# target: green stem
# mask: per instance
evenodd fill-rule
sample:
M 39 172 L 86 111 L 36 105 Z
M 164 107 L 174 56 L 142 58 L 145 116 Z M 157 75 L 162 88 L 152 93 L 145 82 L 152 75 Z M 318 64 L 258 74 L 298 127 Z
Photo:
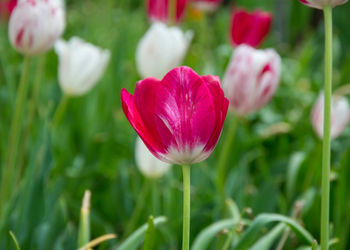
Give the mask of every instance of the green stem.
M 15 185 L 16 179 L 15 180 L 16 170 L 16 164 L 17 150 L 20 138 L 21 129 L 21 125 L 23 110 L 25 106 L 26 98 L 28 90 L 28 86 L 27 81 L 29 69 L 29 63 L 30 59 L 29 56 L 25 56 L 23 66 L 19 87 L 17 93 L 15 108 L 10 130 L 8 149 L 5 167 L 3 171 L 1 184 L 0 195 L 0 211 L 1 211 Z
M 190 234 L 190 166 L 188 165 L 184 165 L 183 167 L 182 165 L 183 173 L 183 189 L 184 187 L 183 194 L 183 235 L 182 250 L 189 250 Z
M 321 250 L 328 250 L 329 230 L 329 218 L 330 184 L 330 178 L 331 140 L 331 136 L 330 132 L 331 128 L 331 109 L 332 87 L 332 8 L 333 7 L 329 6 L 324 7 L 325 29 L 325 73 L 324 116 L 323 146 L 322 179 L 322 186 L 321 209 Z
M 59 124 L 66 110 L 67 105 L 69 100 L 69 97 L 67 95 L 63 95 L 57 108 L 52 121 L 52 127 L 54 127 Z
M 225 140 L 222 147 L 220 157 L 219 155 L 218 170 L 218 175 L 217 182 L 218 188 L 224 199 L 225 194 L 224 190 L 226 177 L 227 166 L 229 155 L 230 154 L 232 145 L 235 137 L 236 131 L 238 124 L 238 119 L 236 118 L 232 121 L 230 121 L 229 128 L 227 133 L 225 136 Z
M 19 159 L 18 166 L 21 171 L 23 165 L 25 153 L 26 144 L 31 130 L 33 121 L 36 113 L 39 96 L 40 91 L 40 87 L 45 66 L 46 58 L 45 54 L 41 56 L 40 56 L 37 68 L 34 85 L 33 84 L 32 96 L 30 102 L 29 101 L 28 116 L 27 123 L 24 130 L 22 143 L 21 146 L 18 159 Z
M 152 207 L 151 215 L 157 216 L 158 215 L 160 210 L 159 208 L 160 198 L 159 189 L 157 181 L 157 179 L 154 179 L 150 180 L 152 188 L 151 186 Z

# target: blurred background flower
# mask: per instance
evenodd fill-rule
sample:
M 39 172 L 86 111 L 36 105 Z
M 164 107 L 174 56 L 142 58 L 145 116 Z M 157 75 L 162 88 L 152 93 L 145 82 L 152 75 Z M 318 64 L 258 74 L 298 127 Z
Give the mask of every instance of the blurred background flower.
M 25 54 L 39 54 L 51 49 L 54 43 L 63 33 L 65 25 L 65 11 L 63 8 L 63 4 L 58 0 L 47 0 L 49 1 L 34 0 L 30 1 L 24 0 L 18 3 L 11 14 L 9 22 L 9 36 L 12 46 L 17 50 Z
M 63 40 L 56 41 L 55 50 L 59 58 L 59 68 L 58 72 L 59 76 L 59 83 L 61 88 L 65 95 L 72 96 L 79 96 L 86 93 L 96 85 L 102 76 L 108 64 L 110 57 L 110 51 L 99 48 L 77 37 L 73 37 L 67 42 Z
M 136 141 L 135 150 L 135 157 L 137 166 L 141 172 L 145 177 L 153 179 L 162 177 L 165 173 L 169 171 L 171 165 L 162 161 L 161 161 L 151 154 L 149 150 L 145 145 L 142 140 L 138 137 Z
M 154 23 L 139 42 L 136 52 L 136 65 L 139 73 L 142 78 L 153 77 L 160 79 L 164 77 L 167 72 L 176 67 L 180 66 L 186 54 L 192 40 L 193 34 L 191 31 L 183 32 L 179 27 L 169 27 L 162 23 Z
M 237 45 L 244 44 L 249 45 L 253 47 L 257 47 L 261 44 L 264 39 L 268 34 L 270 30 L 272 21 L 272 13 L 266 12 L 260 10 L 256 10 L 252 12 L 249 12 L 243 9 L 237 9 L 232 12 L 231 36 L 231 40 L 234 46 L 239 46 Z
M 256 111 L 266 104 L 271 98 L 275 92 L 280 82 L 281 66 L 281 61 L 280 57 L 273 49 L 259 50 L 253 48 L 246 45 L 240 45 L 235 49 L 234 54 L 229 64 L 223 80 L 223 88 L 226 96 L 230 101 L 230 106 L 237 115 L 242 116 Z
M 335 6 L 341 5 L 347 2 L 349 0 L 298 0 L 302 3 L 311 7 L 317 8 L 319 9 L 323 9 L 323 7 L 327 5 L 331 5 L 333 7 L 337 7 Z
M 157 21 L 161 22 L 168 23 L 170 22 L 169 17 L 169 5 L 173 0 L 147 0 L 147 10 L 148 16 L 151 21 Z M 175 18 L 176 22 L 180 22 L 184 15 L 187 4 L 190 0 L 174 0 L 176 4 L 176 10 L 175 8 L 176 13 Z
M 350 120 L 350 107 L 348 102 L 346 98 L 342 96 L 333 96 L 331 112 L 331 136 L 333 139 L 339 136 L 344 130 L 348 124 Z M 312 110 L 312 124 L 315 131 L 320 138 L 324 137 L 323 136 L 324 109 L 324 93 L 322 92 L 319 96 Z

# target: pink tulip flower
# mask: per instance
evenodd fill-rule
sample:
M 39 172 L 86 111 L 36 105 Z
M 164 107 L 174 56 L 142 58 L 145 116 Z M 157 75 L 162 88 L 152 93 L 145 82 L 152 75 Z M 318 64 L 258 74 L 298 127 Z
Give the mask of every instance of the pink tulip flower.
M 14 9 L 10 17 L 9 26 L 9 35 L 10 41 L 14 48 L 20 52 L 26 54 L 30 54 L 30 55 L 43 53 L 51 49 L 54 43 L 62 34 L 65 26 L 65 14 L 63 4 L 60 0 L 21 0 Z
M 215 76 L 200 76 L 191 69 L 187 67 L 181 67 L 171 70 L 161 81 L 154 78 L 147 78 L 138 82 L 133 96 L 124 89 L 121 92 L 121 99 L 124 112 L 131 125 L 136 131 L 152 154 L 162 161 L 173 164 L 191 164 L 203 161 L 212 153 L 220 136 L 228 108 L 228 101 L 225 97 L 220 85 L 220 79 Z
M 331 138 L 333 139 L 337 137 L 341 134 L 348 124 L 350 120 L 350 109 L 349 104 L 346 98 L 342 96 L 333 96 L 331 111 Z M 321 93 L 318 98 L 313 108 L 311 118 L 313 127 L 315 131 L 320 138 L 323 138 L 323 134 L 324 112 L 324 95 L 325 94 Z
M 265 12 L 258 10 L 253 11 L 255 12 L 250 13 L 243 9 L 239 9 L 233 12 L 231 30 L 231 40 L 234 46 L 239 46 L 237 45 L 245 44 L 249 45 L 253 47 L 258 47 L 267 35 L 269 33 L 272 21 L 272 16 L 269 12 Z
M 151 21 L 158 21 L 166 23 L 170 22 L 169 21 L 169 0 L 147 0 L 147 8 L 148 16 Z M 186 6 L 187 6 L 188 0 L 175 0 L 176 2 L 176 22 L 180 22 L 184 14 Z
M 210 12 L 214 11 L 218 8 L 222 1 L 223 0 L 192 0 L 194 7 L 200 10 Z
M 316 8 L 319 9 L 323 9 L 325 6 L 330 5 L 333 7 L 335 7 L 339 5 L 345 4 L 348 0 L 298 0 L 302 3 L 310 7 Z
M 257 111 L 269 101 L 275 92 L 280 82 L 281 60 L 279 55 L 272 49 L 262 50 L 258 50 L 246 45 L 240 45 L 235 50 L 225 74 L 223 82 L 223 88 L 226 96 L 230 102 L 230 106 L 235 114 L 242 116 Z

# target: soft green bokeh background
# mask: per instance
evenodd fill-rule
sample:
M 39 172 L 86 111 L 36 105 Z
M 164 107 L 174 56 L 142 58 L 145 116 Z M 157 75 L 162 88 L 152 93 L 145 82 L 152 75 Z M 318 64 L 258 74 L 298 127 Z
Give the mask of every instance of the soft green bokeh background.
M 77 36 L 112 51 L 112 57 L 108 69 L 98 86 L 85 96 L 70 101 L 63 120 L 55 130 L 51 130 L 48 125 L 62 94 L 57 83 L 57 56 L 51 51 L 47 56 L 44 79 L 42 83 L 38 112 L 26 149 L 23 177 L 24 181 L 13 191 L 15 197 L 10 218 L 10 227 L 18 239 L 23 249 L 76 249 L 81 200 L 85 189 L 92 190 L 91 226 L 93 239 L 107 233 L 118 233 L 118 239 L 101 245 L 100 249 L 108 249 L 124 239 L 124 232 L 145 182 L 134 162 L 134 146 L 136 135 L 122 113 L 120 102 L 120 89 L 125 88 L 132 92 L 135 83 L 139 78 L 135 65 L 135 47 L 149 26 L 142 0 L 75 0 L 67 2 L 67 27 L 63 38 Z M 188 17 L 180 27 L 194 30 L 195 36 L 184 64 L 190 66 L 200 74 L 215 74 L 222 77 L 232 52 L 228 34 L 231 10 L 234 4 L 252 9 L 259 7 L 274 13 L 274 25 L 270 35 L 262 46 L 276 48 L 283 58 L 283 71 L 281 85 L 272 101 L 258 113 L 248 117 L 240 123 L 232 150 L 226 188 L 227 192 L 237 203 L 242 212 L 249 207 L 255 216 L 263 212 L 272 212 L 292 216 L 296 201 L 305 201 L 297 219 L 319 240 L 321 142 L 314 134 L 310 121 L 310 110 L 323 84 L 323 31 L 322 12 L 305 7 L 296 0 L 241 0 L 226 4 L 216 12 L 198 20 Z M 146 204 L 137 225 L 145 223 L 149 215 L 166 215 L 169 221 L 158 229 L 155 249 L 180 249 L 182 224 L 182 182 L 181 169 L 176 165 L 163 179 L 151 183 L 151 192 L 143 198 Z M 229 114 L 222 136 L 214 153 L 208 160 L 192 167 L 192 201 L 191 240 L 205 227 L 220 219 L 227 217 L 227 212 L 222 212 L 222 205 L 215 183 L 217 161 L 228 126 L 233 118 Z M 335 140 L 332 147 L 332 160 L 331 235 L 341 240 L 333 249 L 349 249 L 350 203 L 349 185 L 350 171 L 350 130 L 348 127 L 341 137 Z M 0 139 L 0 165 L 4 165 L 8 134 L 17 85 L 21 70 L 22 56 L 13 50 L 8 42 L 6 24 L 2 22 L 0 41 Z M 350 3 L 334 10 L 334 89 L 350 81 L 350 34 L 349 23 Z M 292 233 L 286 244 L 286 249 L 294 249 L 302 243 Z M 0 236 L 1 249 L 13 249 L 7 233 Z M 38 57 L 31 60 L 31 85 L 35 74 Z M 287 128 L 287 133 L 275 134 L 275 124 L 282 124 L 282 128 Z M 225 236 L 219 235 L 211 247 L 217 249 L 217 243 Z M 299 169 L 297 175 L 293 177 L 293 169 Z

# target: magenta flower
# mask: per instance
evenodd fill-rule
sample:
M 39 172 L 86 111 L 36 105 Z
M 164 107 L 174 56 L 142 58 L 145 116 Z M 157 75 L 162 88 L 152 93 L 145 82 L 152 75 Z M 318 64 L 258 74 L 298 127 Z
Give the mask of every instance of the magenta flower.
M 234 46 L 239 46 L 237 45 L 245 44 L 249 45 L 253 47 L 258 47 L 263 40 L 269 32 L 271 25 L 272 20 L 272 16 L 269 12 L 265 12 L 258 10 L 253 11 L 255 12 L 250 13 L 243 9 L 239 9 L 233 12 L 231 30 L 231 40 Z
M 240 45 L 235 50 L 225 74 L 223 81 L 223 88 L 226 96 L 230 102 L 230 106 L 235 114 L 242 116 L 256 111 L 259 109 L 269 101 L 275 92 L 280 82 L 281 60 L 279 55 L 272 49 L 262 50 L 258 50 L 246 45 Z
M 215 76 L 200 76 L 190 68 L 186 67 L 180 67 L 172 70 L 160 81 L 155 78 L 149 78 L 139 81 L 136 85 L 134 95 L 130 95 L 124 88 L 121 92 L 121 99 L 124 112 L 131 125 L 136 131 L 153 155 L 163 161 L 174 164 L 192 164 L 205 160 L 213 151 L 220 136 L 228 108 L 228 101 L 225 97 L 220 85 L 220 79 Z
M 348 124 L 350 120 L 350 107 L 348 102 L 346 98 L 342 96 L 333 96 L 331 111 L 331 138 L 336 138 L 341 134 Z M 313 127 L 315 131 L 320 138 L 323 138 L 323 134 L 324 112 L 324 93 L 321 93 L 318 98 L 313 108 L 311 118 Z
M 310 7 L 316 8 L 319 9 L 323 9 L 325 6 L 330 5 L 333 7 L 335 7 L 339 5 L 345 4 L 348 0 L 298 0 L 302 3 Z
M 192 0 L 193 5 L 197 8 L 203 11 L 212 11 L 216 10 L 219 6 L 221 4 L 222 0 Z
M 14 9 L 10 17 L 9 26 L 9 35 L 10 41 L 14 48 L 20 52 L 33 55 L 42 53 L 52 48 L 55 41 L 60 37 L 64 30 L 65 24 L 65 13 L 62 1 L 60 0 L 23 0 L 18 2 L 17 6 Z
M 158 21 L 166 23 L 170 22 L 169 21 L 169 0 L 147 0 L 147 10 L 148 16 L 151 21 Z M 187 6 L 188 0 L 175 0 L 176 2 L 176 22 L 180 22 L 184 14 L 186 6 Z

